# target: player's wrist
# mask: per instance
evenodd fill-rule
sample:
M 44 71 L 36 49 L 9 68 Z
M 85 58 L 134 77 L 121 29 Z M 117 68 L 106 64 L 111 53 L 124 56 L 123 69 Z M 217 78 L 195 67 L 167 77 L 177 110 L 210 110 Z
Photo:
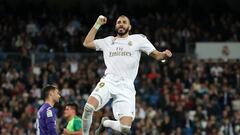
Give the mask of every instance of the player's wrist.
M 102 15 L 100 15 L 94 25 L 94 28 L 98 30 L 105 22 L 106 24 L 106 18 Z
M 101 24 L 100 24 L 97 22 L 96 22 L 93 27 L 98 30 L 101 26 Z
M 167 59 L 168 57 L 167 53 L 164 53 L 163 58 L 163 59 Z

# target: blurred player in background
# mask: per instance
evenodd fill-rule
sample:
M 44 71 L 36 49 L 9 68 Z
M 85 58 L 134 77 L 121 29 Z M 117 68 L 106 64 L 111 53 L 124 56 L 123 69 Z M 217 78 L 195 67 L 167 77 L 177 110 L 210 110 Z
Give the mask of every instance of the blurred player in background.
M 172 56 L 172 53 L 168 50 L 161 52 L 156 49 L 144 35 L 140 34 L 129 35 L 129 31 L 131 30 L 131 27 L 129 18 L 123 15 L 119 16 L 116 22 L 115 26 L 116 36 L 109 36 L 105 38 L 95 40 L 95 36 L 98 30 L 101 26 L 107 22 L 107 18 L 101 15 L 98 18 L 96 22 L 89 32 L 84 41 L 84 46 L 91 49 L 95 49 L 98 51 L 103 51 L 104 61 L 107 68 L 105 72 L 105 75 L 100 81 L 89 97 L 87 102 L 84 108 L 83 117 L 82 115 L 83 123 L 83 129 L 84 135 L 88 135 L 90 127 L 92 122 L 92 118 L 93 112 L 98 110 L 102 108 L 112 97 L 113 100 L 112 105 L 114 117 L 117 120 L 109 120 L 108 117 L 102 117 L 101 123 L 99 127 L 94 133 L 97 135 L 104 131 L 104 127 L 109 127 L 124 134 L 130 134 L 130 129 L 135 116 L 135 92 L 134 81 L 136 77 L 138 70 L 141 52 L 143 52 L 151 56 L 157 60 L 162 60 Z
M 83 135 L 82 124 L 82 120 L 81 118 L 77 116 L 78 112 L 78 108 L 77 104 L 73 103 L 70 103 L 65 106 L 64 115 L 64 117 L 67 119 L 68 123 L 66 129 L 64 129 L 63 134 L 64 135 Z
M 43 88 L 43 94 L 45 102 L 38 111 L 37 114 L 37 119 L 36 123 L 37 133 L 35 134 L 40 135 L 58 135 L 56 127 L 56 111 L 53 107 L 55 103 L 59 102 L 60 97 L 60 93 L 57 87 L 53 85 L 47 85 L 47 86 Z

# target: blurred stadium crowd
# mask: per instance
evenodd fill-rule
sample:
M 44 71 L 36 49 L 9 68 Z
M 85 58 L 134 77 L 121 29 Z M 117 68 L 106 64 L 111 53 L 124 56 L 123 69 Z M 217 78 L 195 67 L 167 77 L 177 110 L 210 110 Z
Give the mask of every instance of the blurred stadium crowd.
M 153 135 L 165 134 L 180 135 L 218 135 L 218 133 L 236 135 L 240 133 L 240 113 L 239 109 L 240 105 L 232 101 L 240 100 L 240 64 L 239 60 L 231 60 L 227 63 L 220 60 L 216 62 L 210 61 L 200 61 L 189 58 L 183 58 L 180 62 L 173 61 L 163 64 L 144 58 L 141 63 L 138 76 L 135 82 L 135 86 L 137 91 L 136 106 L 136 119 L 132 128 L 133 134 L 140 135 L 140 134 Z M 42 104 L 41 95 L 41 88 L 48 82 L 55 82 L 61 90 L 62 100 L 57 106 L 59 119 L 58 121 L 60 130 L 64 127 L 64 122 L 62 112 L 65 103 L 70 102 L 77 102 L 80 107 L 80 113 L 88 95 L 94 87 L 104 72 L 105 67 L 99 54 L 93 54 L 99 56 L 87 55 L 78 60 L 68 59 L 65 61 L 49 61 L 35 66 L 34 68 L 29 67 L 21 68 L 26 60 L 14 64 L 10 59 L 1 66 L 0 109 L 0 128 L 1 134 L 7 135 L 9 134 L 16 135 L 35 134 L 34 123 L 38 107 Z M 103 115 L 112 117 L 112 113 L 108 104 L 101 112 L 96 114 L 93 130 L 98 125 L 99 117 Z M 105 131 L 113 134 L 111 130 Z
M 11 14 L 1 15 L 0 22 L 0 42 L 2 51 L 12 52 L 17 51 L 22 47 L 26 48 L 29 50 L 37 52 L 46 52 L 50 51 L 55 52 L 71 52 L 88 51 L 87 49 L 83 48 L 81 44 L 89 29 L 93 24 L 97 16 L 88 17 L 81 17 L 69 14 L 65 15 L 49 15 L 45 13 L 37 15 L 18 16 Z M 240 41 L 240 20 L 239 16 L 232 14 L 211 14 L 199 16 L 182 13 L 162 14 L 155 12 L 157 13 L 150 13 L 145 16 L 137 17 L 130 16 L 131 21 L 133 28 L 131 33 L 140 33 L 145 34 L 154 45 L 158 48 L 168 48 L 175 52 L 185 52 L 186 45 L 193 46 L 196 41 Z M 108 15 L 108 24 L 102 28 L 98 35 L 98 37 L 106 36 L 110 34 L 114 34 L 114 29 L 115 19 L 117 16 L 117 12 L 115 17 Z M 89 18 L 93 18 L 91 22 Z
M 89 94 L 104 73 L 105 67 L 100 54 L 84 54 L 80 59 L 49 60 L 42 63 L 36 63 L 32 67 L 31 62 L 30 53 L 47 52 L 60 52 L 66 54 L 72 52 L 92 52 L 82 47 L 82 42 L 87 32 L 93 23 L 88 19 L 70 14 L 65 16 L 59 15 L 53 16 L 44 13 L 39 15 L 18 16 L 11 14 L 7 14 L 1 15 L 0 22 L 0 58 L 1 62 L 0 71 L 0 134 L 5 135 L 35 135 L 35 130 L 34 125 L 36 117 L 36 111 L 43 102 L 41 98 L 41 88 L 49 82 L 57 84 L 61 91 L 62 98 L 60 103 L 56 105 L 58 112 L 58 126 L 61 131 L 65 125 L 62 113 L 62 109 L 67 102 L 76 102 L 80 107 L 80 114 Z M 240 60 L 232 60 L 224 61 L 220 59 L 218 61 L 208 60 L 198 60 L 188 57 L 184 57 L 177 61 L 170 60 L 165 63 L 159 63 L 149 58 L 143 57 L 135 84 L 137 92 L 136 105 L 136 117 L 132 129 L 134 135 L 240 135 L 240 104 L 236 101 L 240 100 Z M 134 17 L 130 16 L 133 27 L 132 33 L 140 33 L 145 34 L 154 45 L 159 49 L 169 48 L 175 53 L 184 53 L 186 50 L 186 45 L 193 46 L 196 41 L 240 41 L 240 20 L 239 16 L 232 14 L 210 14 L 206 16 L 194 16 L 183 13 L 163 14 L 155 13 L 142 17 Z M 114 34 L 114 16 L 109 16 L 109 24 L 100 29 L 98 37 L 102 37 L 110 34 Z M 111 107 L 108 104 L 102 111 L 95 114 L 95 120 L 92 129 L 94 129 L 98 126 L 99 116 L 107 116 L 112 117 Z M 9 59 L 5 59 L 5 52 L 22 52 L 17 60 Z M 114 134 L 109 128 L 105 133 Z M 97 18 L 93 18 L 93 22 Z

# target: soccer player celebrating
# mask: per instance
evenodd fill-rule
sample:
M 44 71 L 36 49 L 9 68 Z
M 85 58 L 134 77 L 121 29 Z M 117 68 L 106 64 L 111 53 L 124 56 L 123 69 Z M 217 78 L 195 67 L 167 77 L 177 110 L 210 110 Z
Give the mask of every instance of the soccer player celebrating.
M 78 112 L 78 108 L 77 104 L 73 103 L 70 103 L 66 105 L 65 108 L 64 112 L 64 116 L 67 120 L 68 121 L 68 125 L 67 126 L 65 130 L 64 128 L 63 135 L 83 135 L 82 125 L 82 121 L 80 117 L 77 116 Z
M 47 85 L 47 86 L 43 88 L 43 94 L 45 102 L 38 111 L 37 114 L 37 119 L 36 123 L 37 133 L 35 134 L 40 135 L 58 135 L 56 128 L 56 112 L 54 108 L 53 107 L 56 102 L 60 102 L 59 101 L 60 96 L 59 91 L 57 87 L 53 85 Z
M 101 15 L 98 18 L 96 22 L 89 32 L 84 41 L 83 45 L 88 48 L 95 49 L 103 52 L 104 61 L 107 68 L 104 76 L 97 85 L 89 97 L 87 102 L 85 105 L 83 115 L 82 117 L 83 121 L 83 129 L 84 135 L 88 135 L 90 127 L 92 122 L 92 118 L 93 112 L 98 110 L 102 108 L 111 98 L 113 99 L 112 106 L 114 117 L 117 120 L 110 120 L 106 117 L 102 117 L 101 123 L 99 127 L 95 132 L 96 135 L 98 135 L 103 131 L 104 127 L 109 127 L 122 133 L 123 134 L 130 134 L 130 129 L 135 116 L 135 96 L 136 92 L 134 86 L 134 81 L 136 77 L 138 70 L 141 52 L 143 52 L 157 60 L 160 61 L 172 56 L 172 53 L 168 50 L 161 52 L 156 49 L 144 35 L 140 34 L 129 35 L 129 31 L 131 30 L 131 26 L 129 18 L 123 15 L 119 16 L 116 22 L 115 26 L 116 36 L 109 36 L 105 38 L 95 40 L 95 36 L 98 30 L 101 26 L 107 22 L 107 18 Z

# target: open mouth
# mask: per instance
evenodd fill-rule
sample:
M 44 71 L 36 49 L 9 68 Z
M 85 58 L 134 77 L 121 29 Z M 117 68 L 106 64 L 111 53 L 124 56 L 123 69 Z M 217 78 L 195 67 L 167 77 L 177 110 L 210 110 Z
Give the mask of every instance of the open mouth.
M 121 28 L 120 26 L 119 31 L 124 31 L 125 30 L 122 26 Z

